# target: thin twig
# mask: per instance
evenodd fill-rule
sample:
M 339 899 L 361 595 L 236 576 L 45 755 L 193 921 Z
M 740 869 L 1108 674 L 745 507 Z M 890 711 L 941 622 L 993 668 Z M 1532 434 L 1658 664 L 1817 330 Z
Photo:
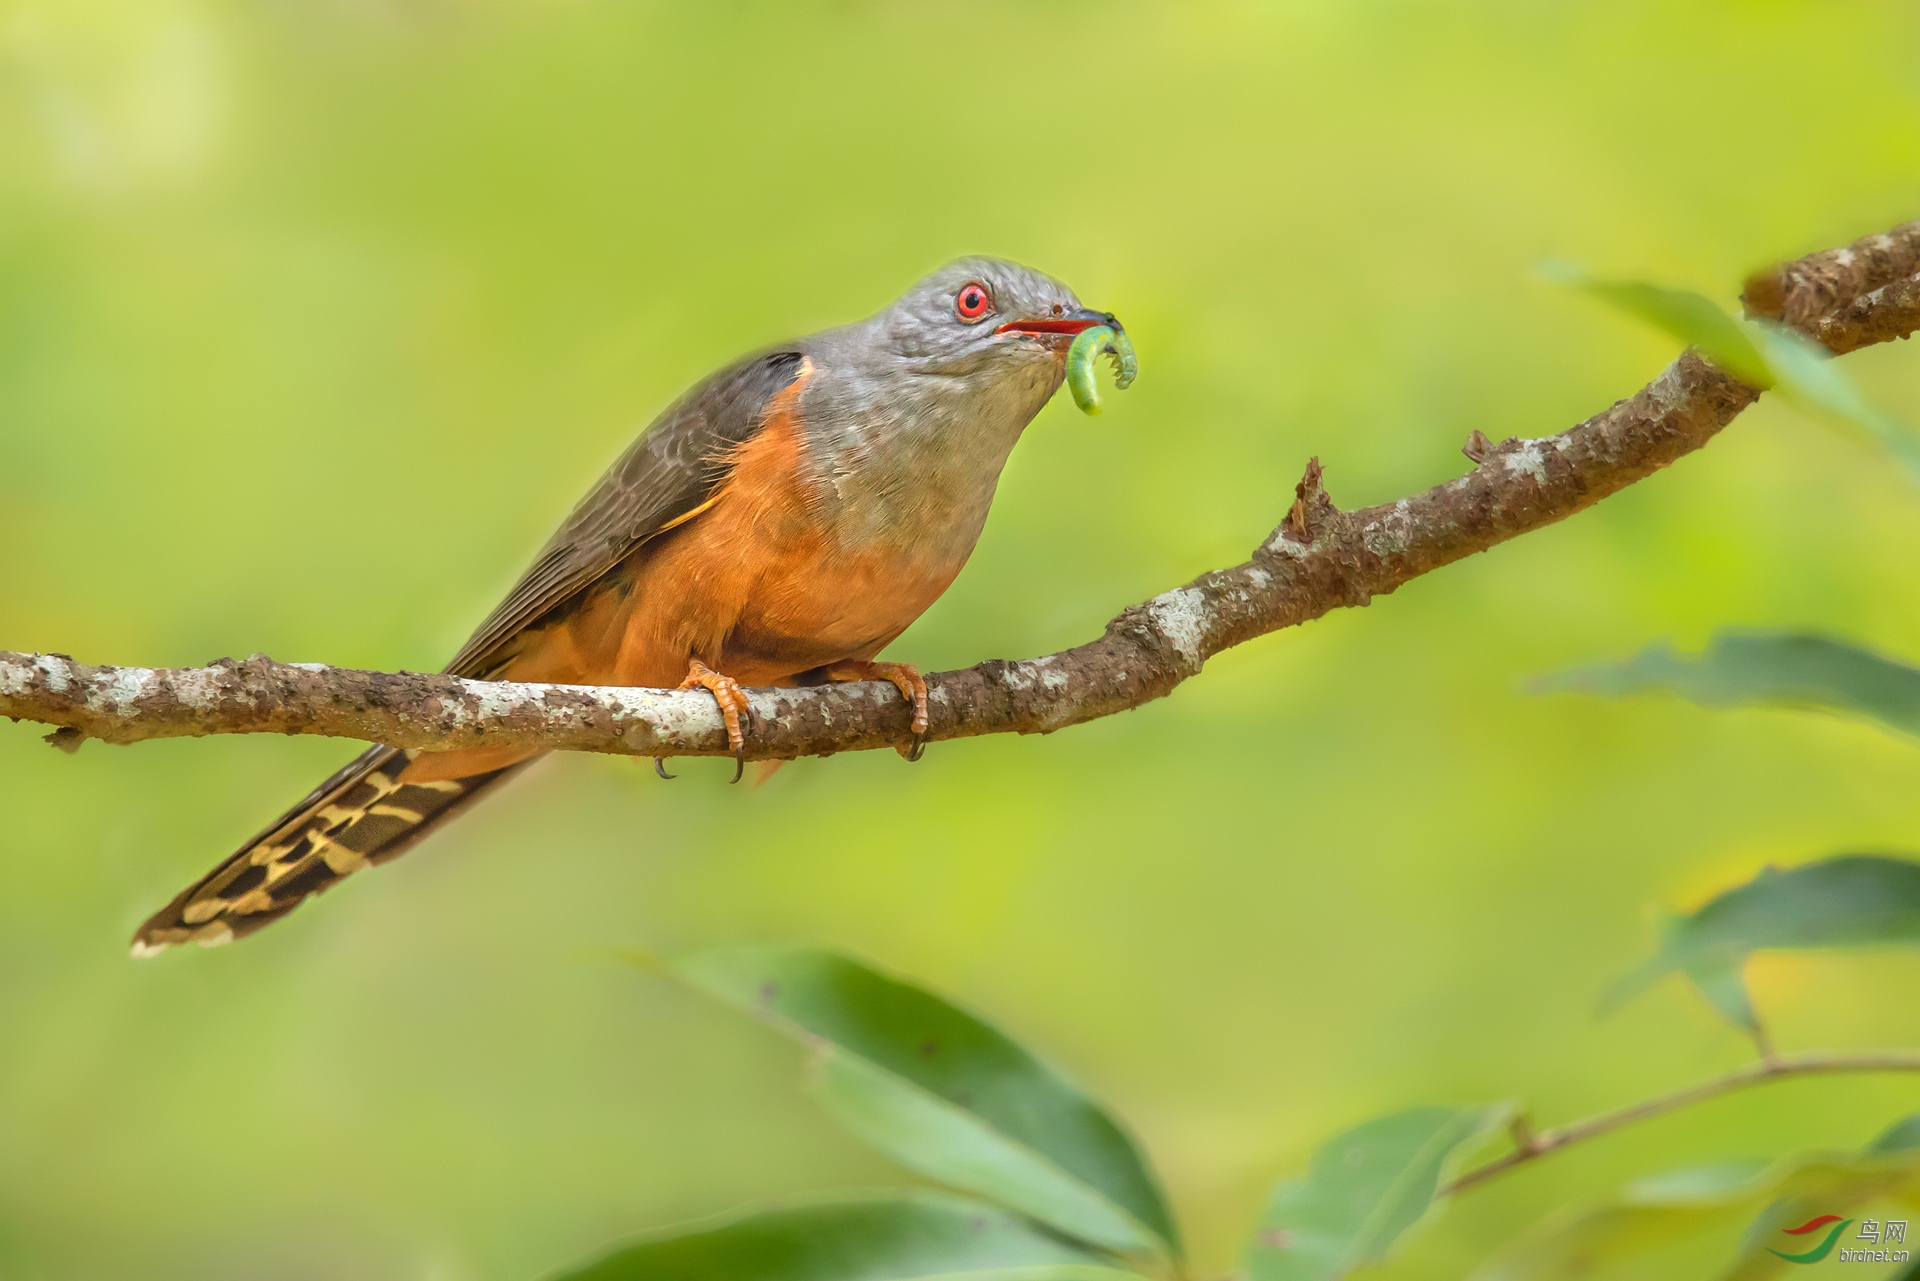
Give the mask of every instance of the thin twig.
M 1528 1162 L 1629 1125 L 1757 1085 L 1797 1076 L 1894 1072 L 1920 1072 L 1920 1052 L 1891 1050 L 1862 1053 L 1822 1053 L 1773 1057 L 1663 1095 L 1562 1126 L 1530 1133 L 1528 1143 L 1517 1143 L 1513 1151 L 1461 1175 L 1442 1191 L 1444 1196 L 1464 1191 Z
M 1122 612 L 1097 640 L 1041 659 L 990 662 L 930 677 L 929 741 L 1003 732 L 1048 732 L 1139 706 L 1169 693 L 1222 650 L 1345 607 L 1359 607 L 1424 574 L 1574 514 L 1703 447 L 1759 394 L 1688 351 L 1642 391 L 1559 435 L 1493 443 L 1476 430 L 1465 447 L 1476 468 L 1421 494 L 1351 513 L 1337 510 L 1323 487 L 1318 461 L 1311 462 L 1283 521 L 1241 565 L 1210 573 Z M 330 735 L 411 748 L 507 747 L 664 756 L 732 754 L 715 704 L 705 693 L 469 681 L 447 676 L 366 672 L 256 658 L 184 669 L 90 667 L 62 656 L 0 652 L 0 715 L 61 727 L 53 741 L 71 751 L 88 737 L 125 744 L 152 738 L 262 732 Z M 1809 258 L 1755 276 L 1746 289 L 1749 309 L 1793 325 L 1841 350 L 1905 335 L 1920 325 L 1920 222 Z M 780 759 L 897 745 L 907 739 L 908 710 L 889 684 L 868 682 L 802 689 L 752 691 L 747 759 Z

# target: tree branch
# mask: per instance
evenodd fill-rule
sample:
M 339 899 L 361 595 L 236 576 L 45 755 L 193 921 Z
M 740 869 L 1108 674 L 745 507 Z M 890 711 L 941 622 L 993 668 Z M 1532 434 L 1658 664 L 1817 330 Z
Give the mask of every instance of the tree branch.
M 1555 1128 L 1535 1132 L 1523 1127 L 1515 1132 L 1515 1150 L 1456 1178 L 1440 1195 L 1449 1195 L 1466 1190 L 1516 1167 L 1572 1145 L 1657 1116 L 1754 1086 L 1796 1076 L 1894 1072 L 1920 1072 L 1920 1051 L 1883 1051 L 1854 1054 L 1828 1053 L 1766 1058 L 1721 1076 L 1634 1104 Z
M 1244 563 L 1203 576 L 1121 613 L 1095 641 L 1047 657 L 991 662 L 930 677 L 930 740 L 1004 732 L 1047 732 L 1123 711 L 1165 695 L 1225 648 L 1391 592 L 1409 580 L 1575 513 L 1702 447 L 1759 394 L 1688 351 L 1642 391 L 1559 435 L 1492 444 L 1476 431 L 1466 448 L 1475 470 L 1415 496 L 1354 512 L 1339 512 L 1321 487 L 1318 461 L 1311 462 L 1286 519 Z M 728 754 L 724 731 L 712 698 L 699 692 L 478 682 L 444 676 L 375 673 L 255 658 L 192 669 L 93 668 L 61 656 L 0 652 L 0 715 L 62 727 L 51 739 L 70 750 L 89 737 L 123 744 L 152 738 L 262 732 L 321 734 L 416 748 L 511 746 L 663 756 Z M 1920 327 L 1920 221 L 1762 273 L 1747 283 L 1749 310 L 1796 326 L 1839 352 L 1905 335 Z M 864 684 L 753 692 L 748 758 L 787 758 L 895 745 L 906 739 L 908 712 L 890 685 Z

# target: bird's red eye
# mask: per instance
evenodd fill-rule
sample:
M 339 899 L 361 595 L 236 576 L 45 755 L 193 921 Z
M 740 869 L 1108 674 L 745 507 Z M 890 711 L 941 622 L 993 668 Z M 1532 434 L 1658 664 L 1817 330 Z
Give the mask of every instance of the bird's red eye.
M 956 316 L 968 323 L 978 322 L 993 310 L 993 299 L 986 286 L 976 281 L 963 285 L 956 296 L 955 305 Z

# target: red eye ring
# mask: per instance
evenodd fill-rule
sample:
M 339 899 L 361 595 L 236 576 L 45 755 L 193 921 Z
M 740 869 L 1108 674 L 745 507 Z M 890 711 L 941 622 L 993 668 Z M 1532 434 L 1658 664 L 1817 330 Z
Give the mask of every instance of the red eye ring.
M 954 308 L 956 316 L 965 323 L 977 323 L 993 311 L 994 304 L 991 292 L 983 282 L 969 281 L 958 290 L 955 299 Z

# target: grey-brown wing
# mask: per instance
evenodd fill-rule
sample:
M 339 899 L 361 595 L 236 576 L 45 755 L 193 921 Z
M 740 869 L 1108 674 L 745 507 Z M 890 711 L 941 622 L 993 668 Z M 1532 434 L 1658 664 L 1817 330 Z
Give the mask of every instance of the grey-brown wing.
M 726 475 L 726 454 L 762 429 L 767 401 L 798 379 L 805 356 L 797 349 L 779 349 L 751 357 L 720 371 L 690 391 L 652 423 L 579 503 L 518 582 L 445 669 L 450 675 L 484 676 L 501 646 L 581 593 L 662 528 L 705 502 Z

